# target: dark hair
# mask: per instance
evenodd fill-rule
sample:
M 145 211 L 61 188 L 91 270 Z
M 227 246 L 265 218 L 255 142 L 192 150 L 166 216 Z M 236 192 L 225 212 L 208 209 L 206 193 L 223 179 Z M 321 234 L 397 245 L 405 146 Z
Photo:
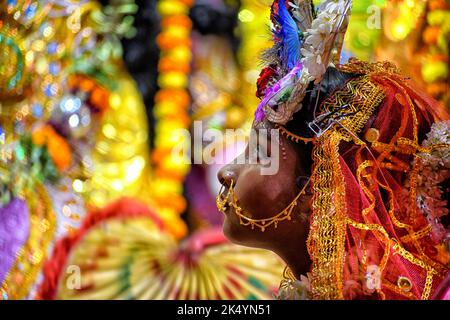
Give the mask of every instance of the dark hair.
M 302 137 L 311 138 L 314 134 L 307 124 L 315 119 L 313 118 L 319 114 L 321 105 L 333 92 L 343 87 L 350 80 L 358 77 L 361 75 L 342 72 L 333 67 L 329 67 L 326 72 L 322 81 L 316 85 L 312 81 L 307 89 L 307 93 L 302 103 L 303 105 L 302 109 L 298 112 L 294 114 L 293 119 L 287 123 L 286 128 L 291 132 Z
M 307 124 L 315 119 L 313 118 L 319 114 L 320 114 L 320 109 L 323 102 L 328 98 L 337 90 L 345 86 L 345 84 L 350 80 L 358 77 L 361 75 L 342 72 L 333 67 L 329 67 L 326 72 L 322 81 L 316 85 L 312 82 L 307 89 L 307 93 L 302 103 L 303 105 L 302 109 L 298 112 L 294 114 L 293 119 L 285 126 L 287 130 L 296 135 L 307 138 L 312 138 L 314 134 Z M 301 142 L 300 141 L 299 154 L 306 168 L 312 168 L 313 162 L 312 158 L 313 146 L 311 143 L 306 145 Z

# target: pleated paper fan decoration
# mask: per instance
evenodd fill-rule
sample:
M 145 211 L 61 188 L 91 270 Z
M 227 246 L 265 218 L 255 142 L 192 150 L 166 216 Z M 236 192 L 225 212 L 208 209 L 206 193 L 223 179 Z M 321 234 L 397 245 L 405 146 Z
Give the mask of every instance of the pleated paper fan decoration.
M 283 270 L 283 264 L 275 255 L 268 251 L 243 247 L 227 243 L 220 230 L 214 229 L 193 235 L 181 243 L 177 242 L 169 233 L 156 230 L 150 219 L 134 218 L 123 220 L 110 220 L 90 230 L 72 251 L 66 265 L 66 270 L 79 270 L 79 284 L 76 280 L 77 272 L 67 272 L 62 275 L 56 296 L 57 299 L 155 299 L 271 299 L 276 289 Z

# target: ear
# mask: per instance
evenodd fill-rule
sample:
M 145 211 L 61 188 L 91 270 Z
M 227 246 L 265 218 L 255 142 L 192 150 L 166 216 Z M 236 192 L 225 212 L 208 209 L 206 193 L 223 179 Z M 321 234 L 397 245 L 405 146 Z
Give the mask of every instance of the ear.
M 310 178 L 309 176 L 298 176 L 296 180 L 296 184 L 299 189 L 303 189 L 308 182 Z

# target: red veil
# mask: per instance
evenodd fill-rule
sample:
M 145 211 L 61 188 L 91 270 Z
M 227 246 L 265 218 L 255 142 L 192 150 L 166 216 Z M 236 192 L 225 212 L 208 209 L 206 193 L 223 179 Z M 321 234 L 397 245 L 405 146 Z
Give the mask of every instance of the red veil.
M 439 133 L 436 121 L 447 125 L 448 136 L 448 114 L 437 102 L 414 88 L 408 79 L 398 74 L 394 66 L 388 63 L 369 64 L 354 60 L 348 64 L 339 67 L 341 71 L 358 73 L 364 76 L 349 81 L 346 86 L 333 94 L 322 105 L 323 112 L 334 112 L 338 106 L 349 105 L 355 114 L 345 118 L 324 133 L 316 140 L 313 154 L 314 164 L 312 177 L 314 185 L 313 210 L 308 248 L 313 263 L 310 277 L 312 294 L 315 299 L 429 299 L 443 290 L 444 280 L 449 274 L 448 232 L 439 220 L 448 213 L 446 202 L 442 200 L 442 182 L 450 177 L 449 144 L 429 135 L 433 129 Z

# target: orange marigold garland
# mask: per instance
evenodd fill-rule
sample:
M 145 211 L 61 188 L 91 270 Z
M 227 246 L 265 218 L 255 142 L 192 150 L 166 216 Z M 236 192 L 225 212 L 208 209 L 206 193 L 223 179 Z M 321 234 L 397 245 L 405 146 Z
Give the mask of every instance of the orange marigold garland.
M 172 151 L 180 142 L 177 132 L 178 129 L 189 129 L 190 119 L 188 112 L 190 104 L 190 97 L 188 91 L 191 55 L 191 41 L 190 36 L 192 27 L 192 23 L 189 17 L 189 10 L 193 4 L 193 0 L 160 0 L 158 4 L 158 11 L 161 16 L 161 32 L 156 39 L 161 51 L 160 55 L 158 84 L 160 88 L 155 97 L 154 114 L 156 122 L 155 148 L 152 155 L 155 169 L 154 200 L 161 211 L 181 213 L 186 209 L 186 201 L 183 195 L 183 182 L 190 166 L 183 161 L 182 155 L 176 155 Z
M 61 136 L 54 130 L 52 126 L 48 125 L 44 125 L 33 131 L 32 136 L 32 140 L 34 144 L 39 146 L 46 145 L 49 153 L 51 157 L 57 168 L 61 171 L 67 170 L 72 161 L 72 153 L 70 147 L 65 139 Z

